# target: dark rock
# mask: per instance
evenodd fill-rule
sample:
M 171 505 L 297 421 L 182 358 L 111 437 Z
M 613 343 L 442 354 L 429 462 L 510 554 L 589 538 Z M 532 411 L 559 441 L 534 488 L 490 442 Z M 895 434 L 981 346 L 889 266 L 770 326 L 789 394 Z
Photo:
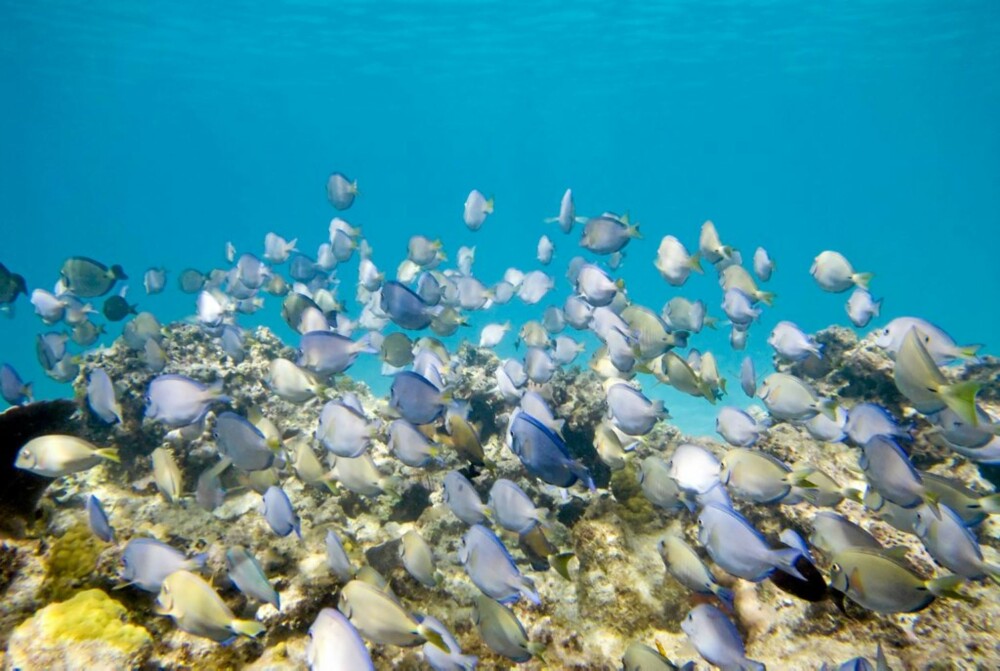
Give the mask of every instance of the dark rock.
M 366 559 L 368 564 L 383 576 L 388 576 L 394 568 L 400 565 L 399 552 L 401 542 L 399 539 L 395 539 L 370 548 L 365 551 Z
M 415 483 L 403 492 L 400 499 L 393 507 L 389 519 L 398 522 L 411 522 L 417 520 L 425 509 L 430 506 L 430 492 L 423 484 Z

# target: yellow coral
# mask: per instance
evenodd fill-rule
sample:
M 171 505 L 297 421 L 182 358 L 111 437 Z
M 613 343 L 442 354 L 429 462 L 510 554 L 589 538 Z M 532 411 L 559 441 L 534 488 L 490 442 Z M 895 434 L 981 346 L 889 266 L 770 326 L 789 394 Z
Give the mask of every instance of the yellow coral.
M 136 656 L 153 642 L 145 628 L 124 622 L 128 611 L 124 607 L 101 590 L 91 589 L 79 593 L 68 601 L 50 604 L 38 612 L 35 616 L 19 626 L 18 630 L 32 631 L 34 644 L 44 647 L 65 645 L 68 641 L 79 642 L 91 641 L 114 647 L 129 657 Z
M 100 549 L 88 527 L 83 524 L 77 524 L 68 530 L 49 547 L 45 578 L 42 586 L 41 595 L 48 601 L 64 600 L 83 588 L 88 586 L 95 570 Z

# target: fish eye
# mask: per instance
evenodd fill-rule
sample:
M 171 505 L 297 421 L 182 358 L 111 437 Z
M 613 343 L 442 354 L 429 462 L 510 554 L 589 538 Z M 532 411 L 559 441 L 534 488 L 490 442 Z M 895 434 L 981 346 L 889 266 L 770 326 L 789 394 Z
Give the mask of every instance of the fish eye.
M 831 566 L 831 571 L 835 573 L 837 573 L 841 572 L 841 568 L 839 564 L 834 562 Z

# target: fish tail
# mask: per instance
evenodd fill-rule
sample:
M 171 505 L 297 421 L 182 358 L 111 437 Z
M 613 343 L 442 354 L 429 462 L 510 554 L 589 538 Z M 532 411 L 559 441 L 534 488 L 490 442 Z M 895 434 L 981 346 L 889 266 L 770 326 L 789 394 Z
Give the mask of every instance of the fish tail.
M 791 472 L 787 477 L 787 481 L 794 486 L 807 489 L 816 489 L 819 487 L 808 478 L 816 472 L 816 468 L 805 468 Z
M 113 462 L 117 464 L 121 463 L 118 453 L 118 447 L 109 447 L 107 448 L 99 448 L 94 452 L 100 457 Z
M 557 223 L 560 221 L 559 217 L 548 217 L 544 219 L 543 218 L 543 223 Z
M 690 269 L 691 270 L 700 274 L 704 274 L 704 270 L 701 264 L 701 254 L 699 250 L 690 255 L 688 259 L 687 264 Z
M 113 278 L 117 280 L 125 280 L 129 278 L 120 264 L 116 264 L 112 266 L 111 270 Z
M 773 551 L 773 555 L 775 562 L 775 566 L 784 572 L 800 580 L 807 580 L 797 569 L 795 565 L 798 559 L 802 554 L 800 550 L 788 548 Z
M 965 578 L 953 574 L 930 580 L 926 583 L 927 589 L 934 595 L 938 597 L 948 597 L 971 601 L 971 597 L 959 592 L 957 589 L 965 583 Z
M 232 621 L 230 628 L 235 634 L 246 636 L 250 638 L 255 638 L 265 632 L 265 627 L 259 622 L 252 620 L 237 620 Z
M 743 662 L 740 667 L 740 671 L 766 671 L 766 667 L 764 663 L 748 659 Z
M 978 503 L 985 512 L 992 514 L 1000 513 L 1000 494 L 994 494 L 982 497 L 978 501 Z
M 33 383 L 25 383 L 22 388 L 22 393 L 27 399 L 29 404 L 34 401 L 33 392 Z
M 350 190 L 353 195 L 359 195 L 360 193 L 358 185 L 358 181 L 356 179 L 351 183 L 350 188 Z
M 549 557 L 549 561 L 552 566 L 560 576 L 567 580 L 571 580 L 569 572 L 569 563 L 575 556 L 575 554 L 571 552 L 563 552 Z
M 627 229 L 628 237 L 633 238 L 642 239 L 643 237 L 639 230 L 639 223 L 634 225 L 629 225 Z
M 527 651 L 542 662 L 543 667 L 548 665 L 542 654 L 546 649 L 544 644 L 537 642 L 529 642 L 527 646 Z
M 871 281 L 874 277 L 874 273 L 868 272 L 863 272 L 861 273 L 855 273 L 851 278 L 857 287 L 867 290 Z
M 193 570 L 202 568 L 206 564 L 208 557 L 208 553 L 199 553 L 186 560 L 187 568 Z
M 776 298 L 776 294 L 774 292 L 762 291 L 758 291 L 756 294 L 756 298 L 767 306 L 772 308 L 774 299 Z
M 730 613 L 735 612 L 734 599 L 734 592 L 729 589 L 715 583 L 712 590 L 714 594 Z
M 966 423 L 972 426 L 978 426 L 978 419 L 975 399 L 980 387 L 979 383 L 972 381 L 967 381 L 940 387 L 939 392 L 942 401 Z
M 417 631 L 425 640 L 441 650 L 447 653 L 451 652 L 443 638 L 438 632 L 424 624 L 419 624 Z
M 494 212 L 495 198 L 492 194 L 489 199 L 485 203 L 484 208 L 484 212 L 491 214 Z
M 978 351 L 982 348 L 983 344 L 975 344 L 971 345 L 963 346 L 957 348 L 957 354 L 962 358 L 972 360 L 978 360 Z

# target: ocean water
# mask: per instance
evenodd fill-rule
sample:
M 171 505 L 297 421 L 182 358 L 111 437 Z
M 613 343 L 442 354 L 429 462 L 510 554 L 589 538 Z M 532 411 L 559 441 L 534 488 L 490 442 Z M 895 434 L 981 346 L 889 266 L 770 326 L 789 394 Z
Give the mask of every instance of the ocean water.
M 622 272 L 632 299 L 658 309 L 673 295 L 705 299 L 712 315 L 722 318 L 714 273 L 693 277 L 681 290 L 668 287 L 651 265 L 659 239 L 672 233 L 693 250 L 702 221 L 714 220 L 724 240 L 749 256 L 762 244 L 778 263 L 770 288 L 779 298 L 752 332 L 748 350 L 763 370 L 769 362 L 766 334 L 779 319 L 791 319 L 808 331 L 847 322 L 843 296 L 821 293 L 807 273 L 819 250 L 841 250 L 859 270 L 874 271 L 873 294 L 884 299 L 882 318 L 917 314 L 946 328 L 960 342 L 983 342 L 994 352 L 1000 316 L 989 300 L 1000 286 L 1000 125 L 1000 5 L 994 2 L 610 2 L 274 2 L 53 2 L 0 2 L 0 222 L 0 261 L 26 277 L 29 287 L 52 288 L 64 257 L 81 254 L 124 266 L 130 275 L 128 299 L 166 322 L 193 314 L 194 297 L 179 292 L 175 281 L 181 269 L 225 267 L 224 243 L 261 255 L 268 230 L 297 240 L 310 255 L 325 238 L 334 211 L 324 196 L 325 179 L 335 169 L 357 179 L 362 193 L 345 217 L 363 228 L 380 268 L 393 272 L 414 232 L 441 239 L 452 259 L 459 245 L 477 246 L 475 273 L 490 285 L 510 266 L 534 270 L 537 237 L 547 232 L 556 243 L 557 290 L 534 309 L 516 303 L 486 315 L 473 315 L 462 335 L 474 341 L 486 320 L 522 322 L 569 293 L 565 265 L 578 252 L 579 231 L 566 237 L 542 220 L 556 214 L 563 189 L 573 188 L 579 214 L 628 211 L 645 236 L 629 244 Z M 34 335 L 44 329 L 22 296 L 12 319 L 0 319 L 0 351 L 45 398 L 66 396 L 70 387 L 47 380 L 34 358 Z M 654 389 L 686 432 L 711 433 L 714 408 L 668 389 Z M 480 232 L 467 231 L 461 220 L 463 200 L 473 187 L 496 197 L 496 210 Z M 728 349 L 725 327 L 692 339 L 695 347 L 716 352 L 728 377 L 734 378 L 742 355 Z M 148 298 L 142 290 L 142 272 L 153 265 L 170 270 L 168 292 Z M 294 342 L 274 300 L 242 325 L 266 324 Z M 356 259 L 338 270 L 340 293 L 351 313 Z M 384 392 L 375 362 L 362 362 L 354 373 Z M 103 345 L 121 331 L 112 323 Z M 513 356 L 513 337 L 500 350 Z

